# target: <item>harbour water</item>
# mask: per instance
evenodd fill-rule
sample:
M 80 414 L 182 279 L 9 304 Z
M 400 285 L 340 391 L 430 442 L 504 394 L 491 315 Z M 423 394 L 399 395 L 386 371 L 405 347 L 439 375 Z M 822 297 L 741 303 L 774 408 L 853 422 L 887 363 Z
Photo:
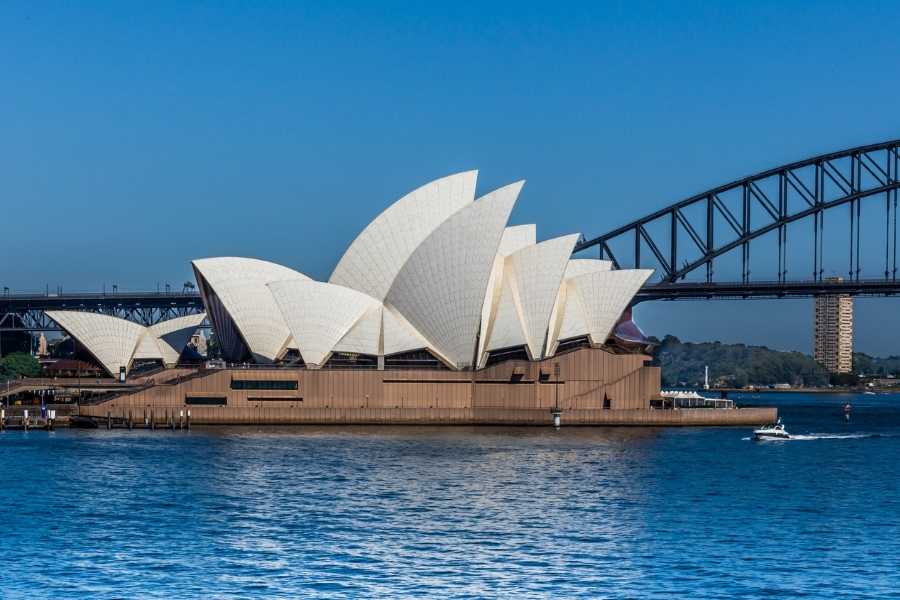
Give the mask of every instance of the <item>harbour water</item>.
M 789 431 L 802 437 L 786 442 L 751 442 L 749 428 L 517 428 L 212 428 L 187 432 L 106 430 L 8 431 L 0 434 L 0 597 L 143 598 L 198 597 L 572 597 L 685 598 L 786 597 L 871 598 L 898 597 L 900 569 L 900 396 L 765 395 L 739 402 L 778 405 Z M 840 406 L 849 399 L 854 407 L 850 423 L 844 422 Z

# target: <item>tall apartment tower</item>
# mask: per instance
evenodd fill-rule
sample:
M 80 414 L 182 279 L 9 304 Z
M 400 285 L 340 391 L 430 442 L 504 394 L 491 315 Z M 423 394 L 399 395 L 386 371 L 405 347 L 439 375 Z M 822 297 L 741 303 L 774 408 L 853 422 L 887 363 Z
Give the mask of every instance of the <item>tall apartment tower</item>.
M 853 333 L 853 300 L 849 295 L 843 294 L 818 296 L 815 300 L 815 325 L 814 358 L 831 373 L 848 373 L 852 371 Z M 843 278 L 834 278 L 829 280 L 839 282 Z

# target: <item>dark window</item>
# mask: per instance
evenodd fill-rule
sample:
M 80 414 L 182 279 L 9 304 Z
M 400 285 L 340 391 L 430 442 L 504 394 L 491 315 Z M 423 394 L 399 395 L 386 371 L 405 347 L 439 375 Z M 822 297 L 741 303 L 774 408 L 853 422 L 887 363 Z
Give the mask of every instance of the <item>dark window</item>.
M 372 355 L 342 352 L 334 352 L 324 366 L 327 369 L 376 369 L 378 364 L 377 357 Z
M 590 340 L 586 337 L 579 337 L 577 338 L 573 338 L 559 342 L 556 352 L 558 354 L 584 347 L 590 347 Z
M 298 380 L 232 380 L 231 384 L 231 388 L 235 390 L 294 390 L 298 389 Z
M 413 369 L 418 368 L 436 370 L 445 370 L 449 368 L 446 365 L 427 350 L 423 349 L 408 352 L 400 353 L 385 357 L 385 369 Z
M 185 405 L 195 405 L 218 406 L 222 406 L 226 405 L 227 401 L 226 397 L 206 397 L 186 396 L 185 401 Z
M 512 360 L 528 361 L 530 360 L 524 345 L 516 347 L 501 349 L 490 351 L 486 365 L 487 366 L 491 366 L 505 361 Z
M 304 401 L 302 397 L 249 397 L 247 401 L 254 402 L 300 402 Z

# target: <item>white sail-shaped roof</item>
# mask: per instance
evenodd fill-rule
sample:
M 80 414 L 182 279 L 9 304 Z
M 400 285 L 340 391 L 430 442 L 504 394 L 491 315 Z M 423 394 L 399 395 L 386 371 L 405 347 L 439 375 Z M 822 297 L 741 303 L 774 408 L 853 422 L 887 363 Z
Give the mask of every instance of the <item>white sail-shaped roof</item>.
M 523 326 L 522 312 L 515 290 L 517 286 L 515 280 L 515 274 L 505 272 L 502 283 L 500 296 L 496 304 L 488 327 L 483 327 L 485 334 L 483 335 L 485 348 L 489 351 L 518 346 L 527 345 L 528 339 Z
M 181 355 L 191 338 L 196 332 L 206 317 L 206 313 L 200 313 L 167 320 L 148 327 L 148 337 L 154 339 L 164 363 L 168 365 L 177 364 Z
M 415 329 L 431 342 L 432 349 L 458 368 L 470 366 L 474 358 L 482 308 L 493 263 L 508 218 L 524 183 L 520 181 L 496 190 L 451 216 L 426 238 L 403 265 L 388 293 L 386 302 L 397 309 Z
M 577 276 L 572 279 L 577 297 L 584 312 L 584 319 L 593 344 L 604 344 L 616 323 L 640 288 L 654 272 L 650 269 L 628 269 L 626 270 L 600 271 Z
M 378 300 L 385 299 L 397 275 L 410 256 L 435 229 L 449 217 L 474 200 L 477 171 L 467 171 L 433 181 L 415 190 L 398 200 L 375 218 L 358 236 L 343 255 L 331 276 L 329 282 L 358 290 Z
M 290 332 L 267 285 L 275 281 L 292 280 L 310 280 L 307 276 L 292 269 L 273 263 L 256 259 L 236 257 L 221 257 L 195 260 L 193 264 L 196 271 L 213 290 L 237 328 L 245 344 L 258 362 L 273 362 L 290 342 Z M 204 298 L 207 303 L 208 312 L 213 312 L 209 305 L 208 299 Z
M 380 302 L 358 291 L 342 286 L 308 280 L 294 280 L 274 282 L 268 285 L 307 366 L 322 366 L 333 351 L 335 346 L 368 310 L 379 307 Z
M 542 356 L 552 312 L 559 292 L 570 256 L 579 238 L 579 234 L 571 234 L 528 246 L 511 254 L 506 260 L 504 275 L 510 277 L 526 336 L 529 352 L 532 358 L 537 359 Z
M 117 375 L 122 365 L 129 371 L 134 360 L 160 360 L 167 365 L 176 365 L 185 346 L 207 316 L 203 313 L 167 320 L 148 327 L 118 317 L 82 311 L 47 311 L 47 315 L 75 339 L 112 375 Z
M 557 304 L 558 313 L 554 314 L 556 327 L 551 323 L 550 340 L 548 344 L 548 353 L 552 355 L 556 348 L 558 341 L 588 335 L 590 331 L 586 321 L 585 312 L 580 299 L 576 291 L 576 284 L 570 279 L 562 285 Z
M 536 224 L 527 224 L 526 225 L 510 226 L 505 228 L 493 265 L 482 310 L 481 329 L 479 340 L 478 356 L 483 356 L 487 341 L 491 336 L 491 330 L 497 314 L 497 309 L 503 285 L 503 273 L 505 258 L 510 254 L 520 249 L 536 243 Z
M 613 266 L 612 261 L 597 259 L 570 259 L 566 267 L 564 278 L 564 284 L 560 286 L 550 321 L 547 345 L 547 355 L 552 356 L 555 352 L 559 341 L 576 337 L 585 336 L 589 334 L 585 311 L 577 294 L 574 278 L 584 274 L 610 271 Z
M 129 369 L 137 346 L 145 332 L 146 328 L 136 323 L 113 316 L 89 312 L 52 310 L 45 313 L 80 344 L 112 375 L 117 375 L 121 366 Z

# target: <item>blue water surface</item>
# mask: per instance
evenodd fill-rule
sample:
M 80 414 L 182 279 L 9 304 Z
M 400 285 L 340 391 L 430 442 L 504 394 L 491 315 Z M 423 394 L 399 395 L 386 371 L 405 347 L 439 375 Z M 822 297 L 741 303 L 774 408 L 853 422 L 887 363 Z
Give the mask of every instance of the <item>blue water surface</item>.
M 106 430 L 8 431 L 0 434 L 0 594 L 3 598 L 354 597 L 864 598 L 900 598 L 900 396 L 822 396 L 787 394 L 742 397 L 743 404 L 777 404 L 789 430 L 801 438 L 784 442 L 751 442 L 749 428 L 538 428 L 436 427 L 196 428 L 190 432 Z M 855 405 L 851 422 L 844 423 L 840 405 L 849 399 Z

